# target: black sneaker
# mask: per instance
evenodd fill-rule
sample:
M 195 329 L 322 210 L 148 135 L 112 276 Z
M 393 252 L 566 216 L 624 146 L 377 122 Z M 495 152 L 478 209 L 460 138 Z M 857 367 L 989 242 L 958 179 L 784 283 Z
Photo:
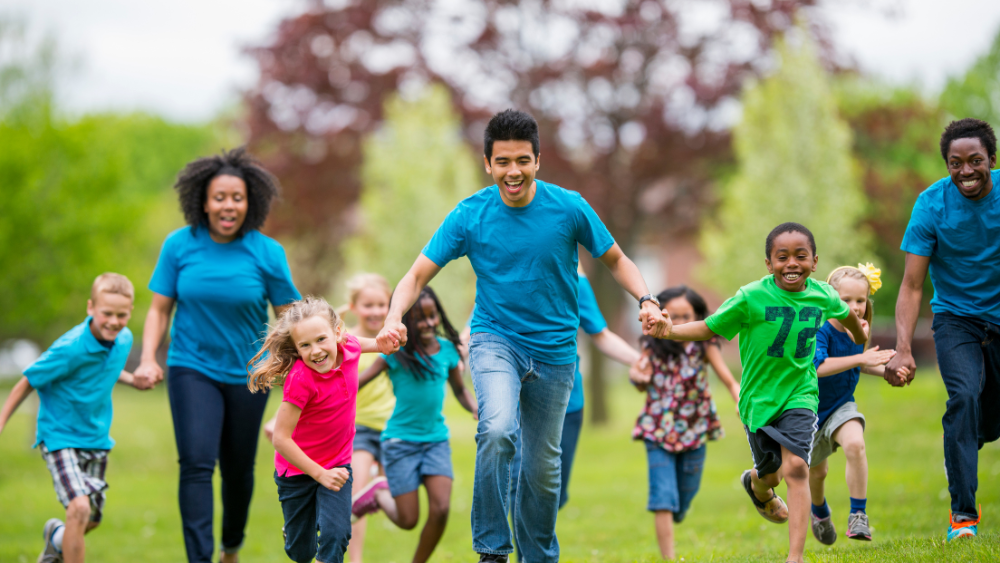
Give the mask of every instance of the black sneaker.
M 481 553 L 479 561 L 481 563 L 487 562 L 492 563 L 508 563 L 508 555 L 504 554 L 497 554 Z

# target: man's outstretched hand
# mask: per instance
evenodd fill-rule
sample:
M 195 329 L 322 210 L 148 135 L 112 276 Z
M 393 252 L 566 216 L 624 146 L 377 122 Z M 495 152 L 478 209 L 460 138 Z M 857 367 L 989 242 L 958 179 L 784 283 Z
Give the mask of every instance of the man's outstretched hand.
M 640 311 L 639 320 L 642 325 L 642 331 L 644 335 L 651 336 L 658 338 L 664 338 L 670 334 L 672 327 L 672 322 L 668 315 L 665 317 L 657 305 L 651 301 L 645 301 Z
M 407 331 L 405 325 L 401 322 L 387 320 L 384 326 L 375 339 L 380 352 L 387 355 L 394 353 L 399 350 L 400 347 L 405 345 L 407 340 Z

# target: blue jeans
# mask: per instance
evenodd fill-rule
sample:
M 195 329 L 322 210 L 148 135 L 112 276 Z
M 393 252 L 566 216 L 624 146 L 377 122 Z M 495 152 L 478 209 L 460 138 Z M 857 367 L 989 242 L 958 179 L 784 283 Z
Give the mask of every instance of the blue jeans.
M 351 505 L 353 473 L 339 491 L 328 490 L 308 475 L 280 476 L 276 471 L 274 475 L 284 519 L 285 551 L 290 559 L 299 563 L 311 563 L 315 557 L 319 563 L 342 563 L 351 535 Z
M 526 560 L 535 563 L 558 562 L 559 547 L 555 532 L 561 481 L 560 444 L 565 413 L 574 379 L 575 363 L 557 366 L 539 362 L 508 340 L 488 333 L 477 333 L 472 336 L 469 353 L 469 362 L 479 409 L 479 417 L 472 517 L 473 548 L 477 553 L 508 554 L 514 550 L 507 516 L 512 466 L 519 429 L 523 426 L 522 462 L 519 474 L 513 474 L 519 484 L 515 500 L 515 535 Z
M 691 502 L 699 489 L 702 476 L 707 448 L 704 444 L 697 449 L 676 453 L 668 452 L 658 445 L 648 440 L 644 440 L 648 461 L 649 492 L 647 510 L 652 511 L 669 511 L 673 513 L 674 522 L 679 523 L 684 519 Z
M 565 414 L 560 446 L 562 451 L 560 456 L 561 468 L 561 484 L 558 508 L 561 510 L 569 500 L 568 491 L 568 485 L 579 437 L 583 422 L 583 409 Z M 512 473 L 519 473 L 521 462 L 521 442 L 519 429 L 517 441 L 515 443 L 516 450 L 512 463 Z M 510 494 L 510 499 L 515 499 L 517 490 L 517 479 L 511 479 Z M 510 511 L 511 519 L 515 518 L 515 503 L 510 501 Z M 523 560 L 523 555 L 518 548 L 518 561 Z
M 932 325 L 939 368 L 949 397 L 942 422 L 944 431 L 944 453 L 953 515 L 974 519 L 978 517 L 975 500 L 978 483 L 978 451 L 984 444 L 1000 439 L 1000 327 L 978 318 L 962 317 L 948 313 L 937 313 Z
M 268 393 L 251 393 L 245 385 L 222 384 L 193 369 L 173 366 L 168 369 L 167 385 L 180 467 L 179 500 L 184 540 L 188 561 L 192 563 L 211 563 L 214 552 L 213 523 L 213 475 L 217 461 L 221 472 L 222 524 L 222 550 L 230 552 L 238 551 L 243 542 L 254 485 L 254 465 L 262 418 L 266 405 Z

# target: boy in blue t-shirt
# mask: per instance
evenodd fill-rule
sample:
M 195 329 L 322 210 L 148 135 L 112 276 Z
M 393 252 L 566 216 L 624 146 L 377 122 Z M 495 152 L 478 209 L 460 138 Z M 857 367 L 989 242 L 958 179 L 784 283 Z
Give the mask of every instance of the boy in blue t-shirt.
M 115 445 L 109 434 L 112 417 L 112 391 L 115 383 L 120 382 L 137 387 L 132 374 L 123 370 L 133 342 L 133 335 L 126 326 L 133 310 L 134 290 L 130 281 L 120 274 L 104 273 L 95 279 L 87 305 L 88 318 L 54 342 L 34 363 L 24 370 L 24 376 L 15 386 L 0 410 L 0 434 L 15 410 L 33 390 L 38 390 L 39 404 L 35 446 L 39 447 L 53 479 L 58 499 L 66 509 L 66 524 L 53 517 L 44 526 L 45 548 L 37 560 L 41 563 L 78 563 L 84 561 L 84 534 L 97 527 L 101 520 L 107 484 L 104 480 L 108 452 Z

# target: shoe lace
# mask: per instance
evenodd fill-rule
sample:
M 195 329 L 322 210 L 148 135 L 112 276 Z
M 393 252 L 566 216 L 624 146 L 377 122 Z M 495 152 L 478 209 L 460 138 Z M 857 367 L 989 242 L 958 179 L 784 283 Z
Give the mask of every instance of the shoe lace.
M 954 516 L 950 513 L 949 517 L 952 530 L 968 527 L 977 526 L 981 519 L 981 503 L 978 507 L 978 517 L 974 520 L 960 522 L 956 523 L 954 520 Z

